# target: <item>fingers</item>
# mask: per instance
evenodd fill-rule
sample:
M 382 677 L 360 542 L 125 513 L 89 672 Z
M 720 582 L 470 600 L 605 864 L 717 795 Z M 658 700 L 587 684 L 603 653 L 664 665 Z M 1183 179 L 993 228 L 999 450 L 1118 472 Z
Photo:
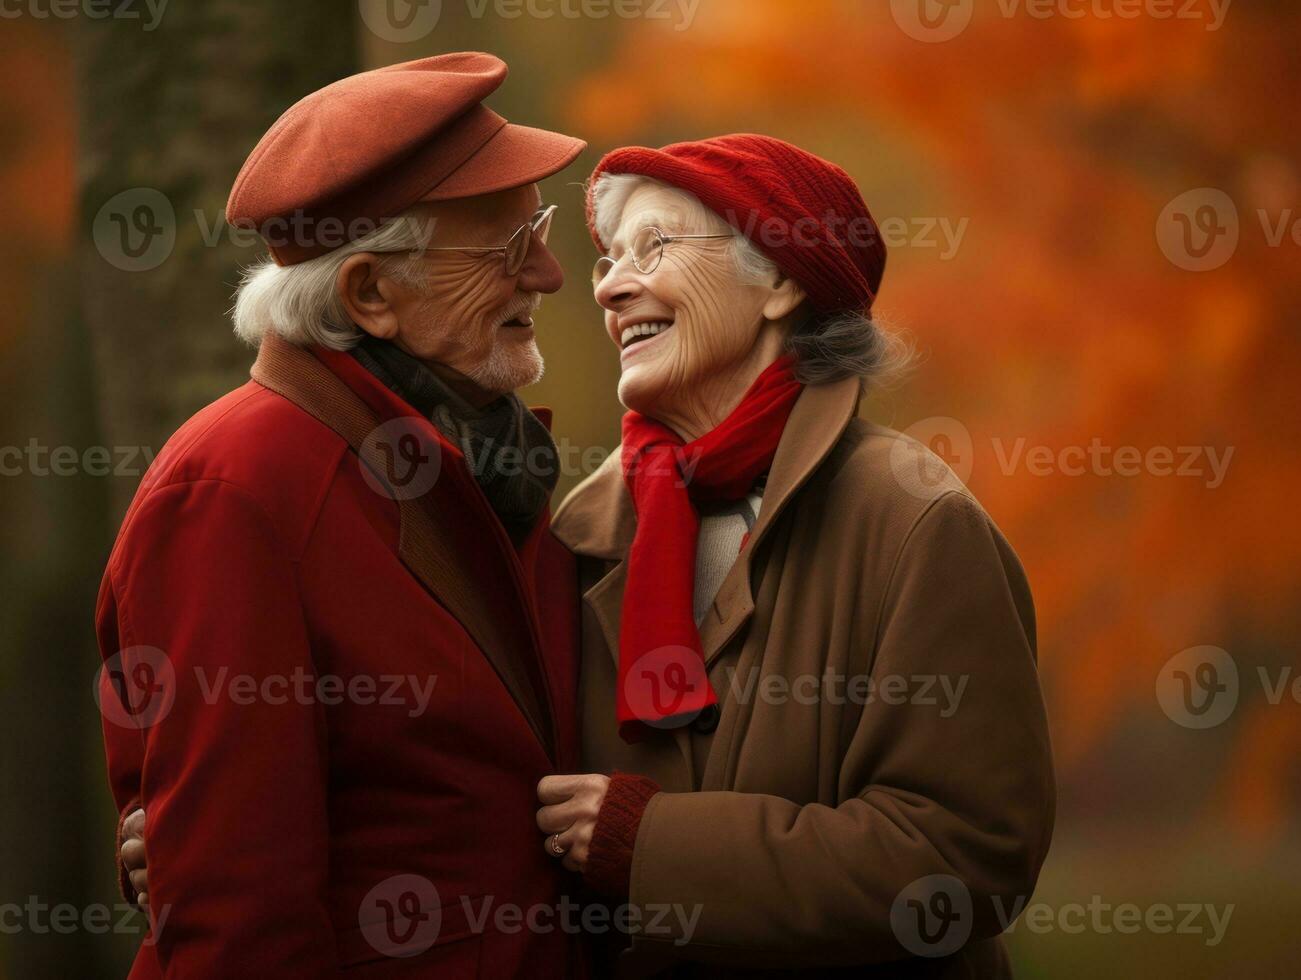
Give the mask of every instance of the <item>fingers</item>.
M 128 874 L 128 879 L 136 894 L 137 907 L 144 908 L 148 906 L 146 856 L 144 836 L 146 823 L 146 814 L 142 808 L 137 808 L 129 814 L 123 822 L 122 831 L 123 841 L 120 851 L 120 858 Z
M 561 803 L 573 796 L 584 786 L 589 777 L 584 774 L 575 774 L 571 775 L 551 775 L 543 777 L 538 785 L 538 800 L 545 804 L 554 804 Z
M 123 823 L 123 839 L 127 840 L 135 838 L 143 840 L 145 831 L 145 810 L 138 808 L 129 814 Z
M 537 790 L 539 801 L 544 804 L 536 813 L 536 823 L 545 836 L 543 843 L 544 851 L 553 859 L 559 859 L 567 870 L 582 873 L 586 868 L 594 828 L 610 779 L 602 774 L 583 774 L 546 776 L 539 782 Z M 557 853 L 557 844 L 564 854 Z
M 595 818 L 595 812 L 586 800 L 571 798 L 562 803 L 542 807 L 537 811 L 536 818 L 538 828 L 545 833 L 555 833 L 565 831 L 581 818 Z
M 558 834 L 547 835 L 543 842 L 544 851 L 553 860 L 560 860 L 564 867 L 570 871 L 582 873 L 585 869 L 590 848 L 590 835 L 572 829 Z M 558 854 L 556 848 L 557 844 L 564 854 Z
M 120 853 L 123 864 L 128 871 L 143 870 L 146 866 L 145 843 L 141 838 L 132 838 L 123 843 Z

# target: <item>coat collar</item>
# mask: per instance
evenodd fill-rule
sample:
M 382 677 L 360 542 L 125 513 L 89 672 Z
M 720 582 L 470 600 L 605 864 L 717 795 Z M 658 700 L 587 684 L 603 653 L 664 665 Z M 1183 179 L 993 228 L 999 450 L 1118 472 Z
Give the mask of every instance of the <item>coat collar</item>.
M 536 624 L 528 620 L 534 610 L 513 547 L 463 463 L 460 453 L 428 422 L 347 355 L 323 351 L 309 352 L 269 332 L 262 340 L 251 378 L 287 399 L 337 433 L 374 473 L 383 473 L 388 464 L 381 451 L 383 424 L 400 417 L 407 420 L 402 431 L 420 432 L 421 447 L 430 447 L 442 461 L 431 488 L 417 498 L 398 495 L 400 559 L 420 582 L 461 623 L 494 668 L 549 757 L 553 757 L 555 741 L 553 720 Z M 497 590 L 512 582 L 522 616 L 504 615 Z M 485 547 L 484 531 L 499 547 Z
M 751 564 L 757 549 L 795 495 L 836 445 L 858 408 L 861 391 L 860 379 L 853 378 L 805 388 L 796 402 L 782 434 L 765 489 L 759 517 L 732 569 L 724 580 L 699 630 L 707 667 L 749 619 L 754 610 L 751 582 Z M 574 490 L 558 509 L 551 528 L 558 539 L 578 555 L 619 563 L 583 596 L 600 623 L 612 656 L 618 659 L 618 626 L 626 574 L 626 559 L 638 523 L 620 466 L 620 453 L 617 449 L 592 476 Z

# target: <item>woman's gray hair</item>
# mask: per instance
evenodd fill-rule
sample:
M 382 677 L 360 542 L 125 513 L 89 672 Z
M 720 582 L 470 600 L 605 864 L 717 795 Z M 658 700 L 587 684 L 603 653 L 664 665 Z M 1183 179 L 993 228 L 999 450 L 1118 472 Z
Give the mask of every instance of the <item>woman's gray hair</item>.
M 801 381 L 812 386 L 858 376 L 865 384 L 885 385 L 904 374 L 915 357 L 911 346 L 897 332 L 883 327 L 876 315 L 869 311 L 826 314 L 810 313 L 793 331 L 787 347 L 796 357 L 796 374 Z M 640 174 L 603 174 L 592 189 L 593 223 L 602 242 L 608 244 L 616 232 L 629 197 L 640 187 L 664 188 L 676 197 L 689 218 L 701 221 L 703 233 L 731 233 L 733 256 L 741 282 L 769 285 L 781 271 L 752 241 L 703 204 L 696 196 L 680 188 Z
M 299 346 L 319 345 L 331 350 L 348 350 L 360 341 L 364 333 L 353 323 L 339 297 L 336 283 L 340 268 L 351 255 L 366 251 L 408 253 L 385 255 L 381 263 L 386 272 L 417 289 L 420 284 L 418 252 L 430 243 L 431 219 L 422 217 L 410 210 L 367 235 L 319 257 L 290 266 L 279 266 L 268 256 L 244 270 L 231 313 L 236 335 L 255 347 L 269 330 Z

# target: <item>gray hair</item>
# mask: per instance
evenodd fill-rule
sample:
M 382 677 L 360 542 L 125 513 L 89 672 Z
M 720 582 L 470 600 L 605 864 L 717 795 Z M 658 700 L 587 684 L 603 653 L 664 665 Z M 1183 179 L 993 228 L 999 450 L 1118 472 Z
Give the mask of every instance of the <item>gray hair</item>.
M 816 385 L 858 376 L 865 383 L 883 385 L 904 375 L 915 355 L 909 343 L 896 331 L 884 328 L 871 310 L 818 314 L 810 310 L 788 338 L 788 350 L 796 356 L 796 374 L 803 383 Z M 781 273 L 776 264 L 749 239 L 688 191 L 640 174 L 603 174 L 592 189 L 593 223 L 602 242 L 608 244 L 614 236 L 629 197 L 640 187 L 657 187 L 672 193 L 691 220 L 699 220 L 708 233 L 732 233 L 732 255 L 740 281 L 751 284 L 770 284 Z
M 269 256 L 244 269 L 231 312 L 236 335 L 255 347 L 269 330 L 299 346 L 319 345 L 332 350 L 350 350 L 365 334 L 352 322 L 338 294 L 336 284 L 339 271 L 349 256 L 366 251 L 405 253 L 383 256 L 381 266 L 386 272 L 416 289 L 420 285 L 418 252 L 429 244 L 432 222 L 411 209 L 371 233 L 319 257 L 289 266 L 279 266 Z

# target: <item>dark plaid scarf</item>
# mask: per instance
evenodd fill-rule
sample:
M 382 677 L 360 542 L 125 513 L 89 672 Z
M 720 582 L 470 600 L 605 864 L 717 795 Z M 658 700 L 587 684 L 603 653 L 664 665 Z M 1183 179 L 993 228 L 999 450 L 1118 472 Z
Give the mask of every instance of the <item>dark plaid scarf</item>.
M 432 422 L 447 439 L 462 450 L 472 474 L 495 512 L 515 542 L 525 537 L 547 505 L 558 478 L 557 449 L 545 425 L 513 394 L 502 396 L 479 410 L 467 402 L 426 366 L 391 343 L 367 335 L 351 352 L 358 362 L 386 386 Z

